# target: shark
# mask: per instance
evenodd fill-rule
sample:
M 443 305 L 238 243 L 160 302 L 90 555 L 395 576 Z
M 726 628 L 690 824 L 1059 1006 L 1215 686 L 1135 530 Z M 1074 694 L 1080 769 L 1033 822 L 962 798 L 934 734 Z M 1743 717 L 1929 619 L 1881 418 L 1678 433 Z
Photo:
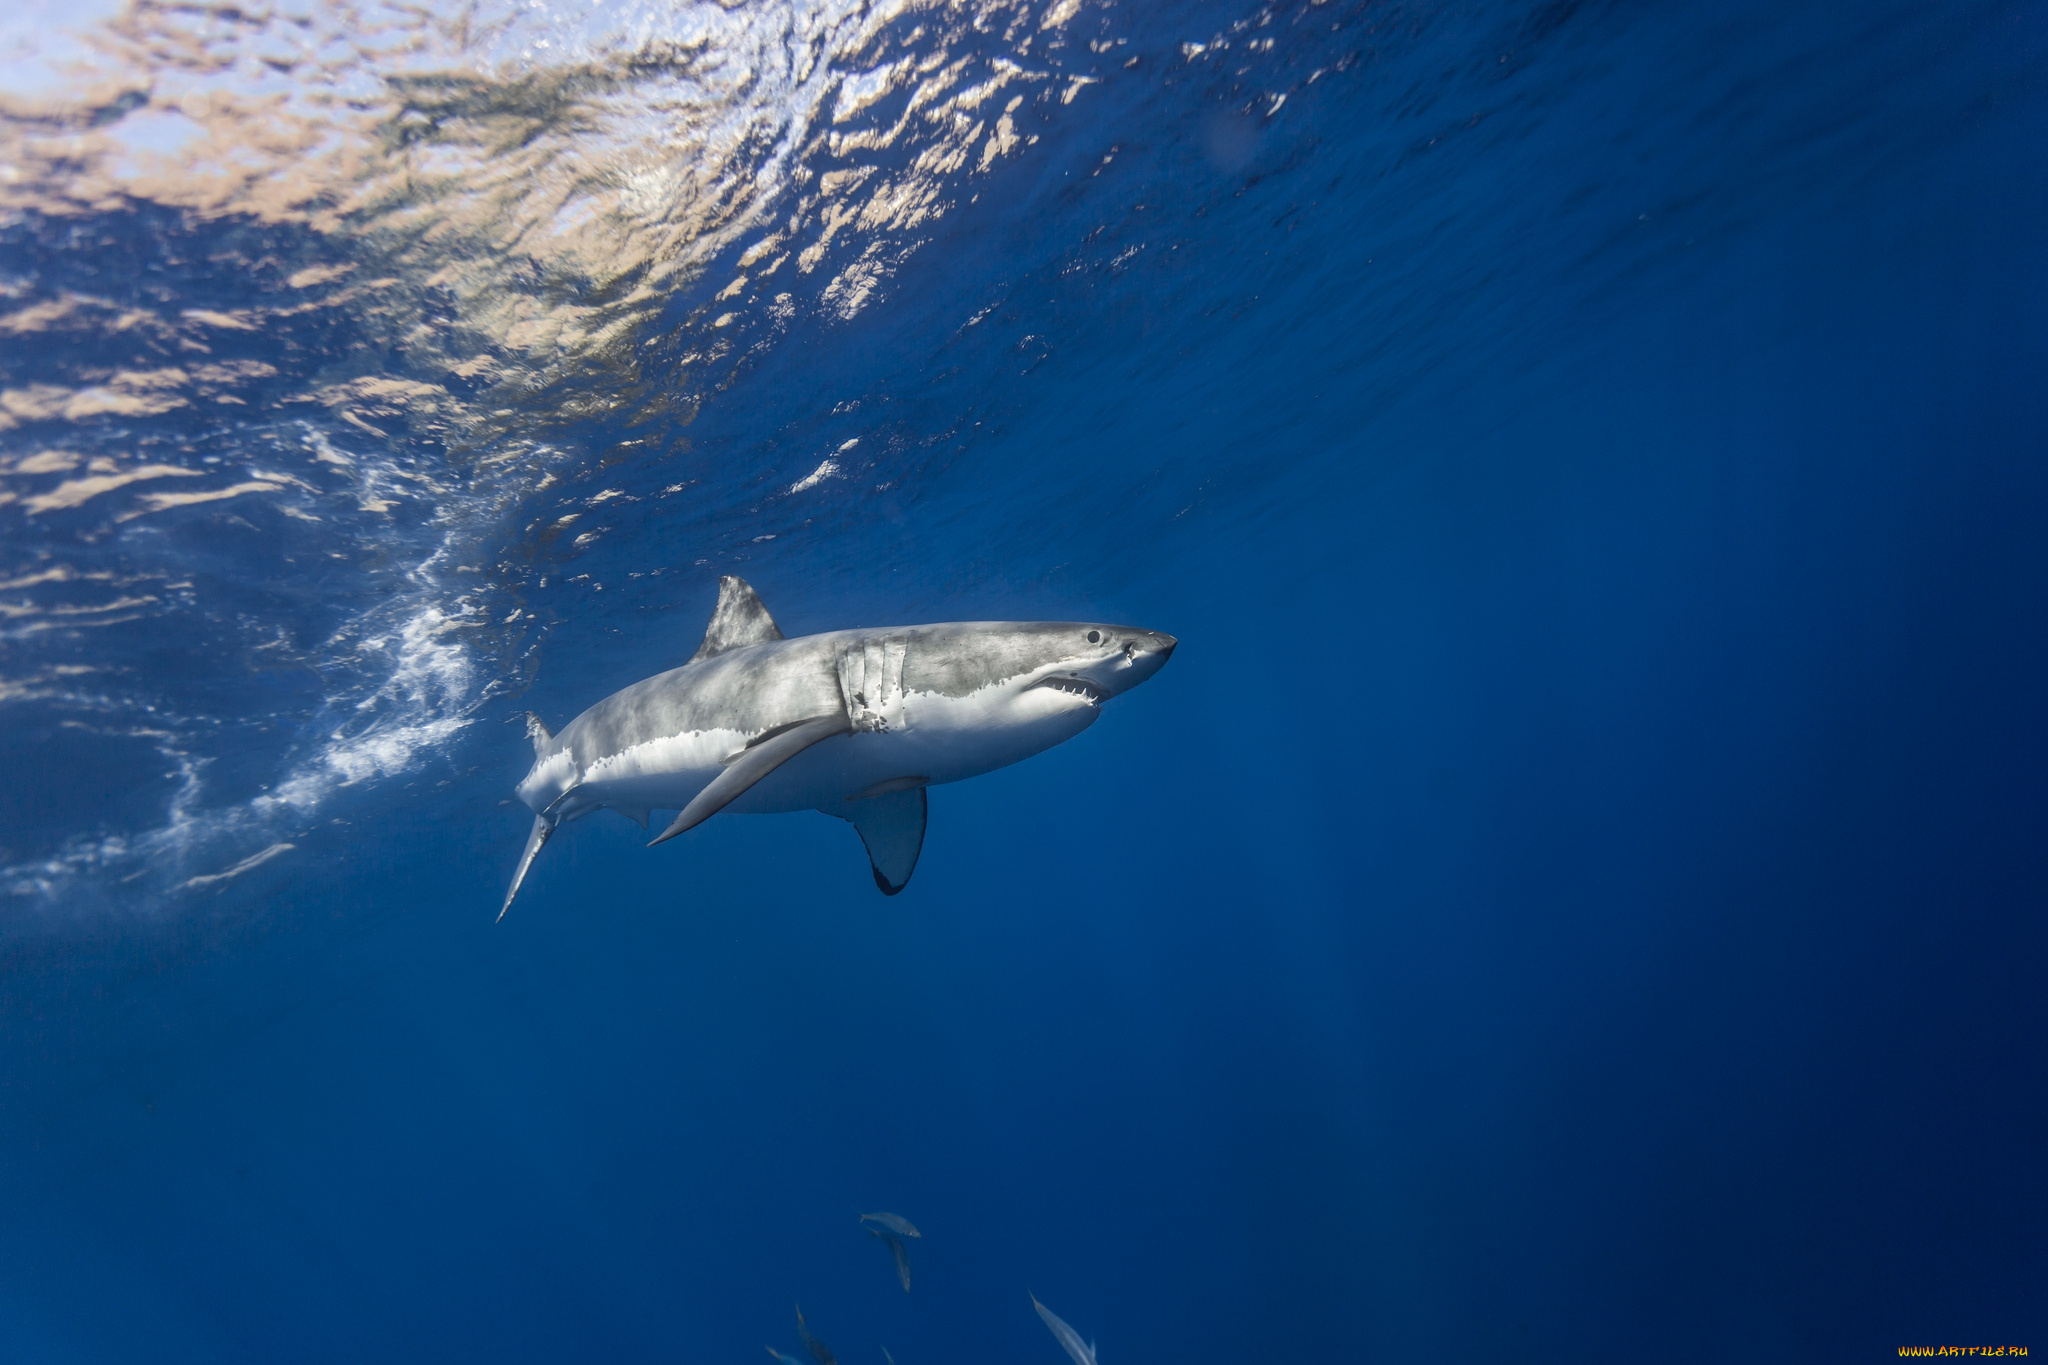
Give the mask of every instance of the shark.
M 963 622 L 842 630 L 786 639 L 751 584 L 728 574 L 699 647 L 686 663 L 612 693 L 553 734 L 529 712 L 534 762 L 515 792 L 535 819 L 499 913 L 502 921 L 539 851 L 562 824 L 607 808 L 649 829 L 653 811 L 678 811 L 649 846 L 673 839 L 722 812 L 765 814 L 817 810 L 851 823 L 862 839 L 877 889 L 892 897 L 907 886 L 924 844 L 928 789 L 1012 765 L 1072 738 L 1094 723 L 1106 703 L 1154 676 L 1175 651 L 1176 637 L 1149 630 L 1091 622 Z
M 1032 1301 L 1037 1312 L 1075 1365 L 1097 1365 L 1094 1342 L 1084 1342 L 1079 1333 L 1045 1306 L 1032 1295 Z

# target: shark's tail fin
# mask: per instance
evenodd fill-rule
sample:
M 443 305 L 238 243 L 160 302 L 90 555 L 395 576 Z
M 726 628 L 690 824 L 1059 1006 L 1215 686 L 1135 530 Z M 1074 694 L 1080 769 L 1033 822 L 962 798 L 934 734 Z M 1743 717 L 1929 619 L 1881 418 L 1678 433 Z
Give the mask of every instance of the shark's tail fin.
M 502 921 L 537 853 L 551 835 L 554 823 L 544 816 L 537 816 L 498 917 Z
M 537 715 L 530 711 L 526 713 L 527 730 L 528 736 L 533 743 L 537 757 L 542 756 L 547 745 L 553 741 L 553 735 Z

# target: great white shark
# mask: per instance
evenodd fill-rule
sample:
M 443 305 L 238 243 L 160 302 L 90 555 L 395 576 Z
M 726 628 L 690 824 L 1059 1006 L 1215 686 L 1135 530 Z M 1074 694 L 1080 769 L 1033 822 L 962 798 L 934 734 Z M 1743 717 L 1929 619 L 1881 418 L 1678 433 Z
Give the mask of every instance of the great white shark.
M 536 818 L 499 915 L 509 908 L 535 856 L 560 824 L 608 807 L 647 827 L 655 809 L 680 812 L 649 845 L 662 843 L 722 812 L 773 813 L 817 810 L 852 822 L 864 842 L 877 888 L 891 896 L 907 885 L 925 838 L 928 787 L 963 780 L 1018 762 L 1073 737 L 1095 721 L 1104 703 L 1153 676 L 1177 647 L 1173 636 L 1124 626 L 1066 622 L 970 622 L 837 631 L 786 639 L 749 583 L 727 575 L 701 646 L 684 665 L 633 684 L 596 703 L 555 734 L 529 715 L 536 760 L 515 791 Z

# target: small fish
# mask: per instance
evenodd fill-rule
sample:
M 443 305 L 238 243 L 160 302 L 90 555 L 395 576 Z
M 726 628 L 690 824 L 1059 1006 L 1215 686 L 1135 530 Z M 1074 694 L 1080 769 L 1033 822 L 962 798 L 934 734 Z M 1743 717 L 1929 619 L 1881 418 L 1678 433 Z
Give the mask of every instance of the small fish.
M 1032 1301 L 1038 1313 L 1065 1351 L 1077 1365 L 1097 1365 L 1095 1347 L 1092 1342 L 1084 1344 L 1079 1334 L 1032 1295 Z
M 901 1240 L 894 1236 L 883 1237 L 890 1250 L 904 1292 L 911 1292 L 911 1272 L 905 1248 Z
M 778 1351 L 772 1347 L 764 1347 L 772 1357 L 781 1365 L 802 1365 L 796 1358 Z
M 861 1222 L 866 1223 L 873 1222 L 900 1237 L 921 1238 L 919 1230 L 907 1220 L 895 1213 L 885 1213 L 861 1214 Z
M 895 1365 L 893 1357 L 886 1347 L 882 1347 L 882 1352 L 888 1365 Z
M 799 1305 L 796 1310 L 797 1321 L 800 1338 L 808 1351 L 819 1365 L 837 1365 L 836 1359 L 827 1346 L 810 1332 Z

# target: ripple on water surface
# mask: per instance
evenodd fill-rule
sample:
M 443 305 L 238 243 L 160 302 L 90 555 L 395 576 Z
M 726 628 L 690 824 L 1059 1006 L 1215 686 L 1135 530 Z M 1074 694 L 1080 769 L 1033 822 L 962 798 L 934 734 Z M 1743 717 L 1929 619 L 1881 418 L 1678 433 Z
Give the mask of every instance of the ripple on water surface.
M 804 628 L 857 624 L 883 583 L 896 610 L 949 612 L 961 585 L 1106 585 L 1211 512 L 1210 540 L 1241 533 L 1285 497 L 1325 499 L 1312 473 L 1400 451 L 1399 405 L 1463 411 L 1513 366 L 1552 366 L 1573 313 L 1712 265 L 1785 184 L 1856 183 L 1895 142 L 1872 129 L 1907 80 L 1934 80 L 1921 18 L 1878 15 L 1856 31 L 1791 15 L 1635 34 L 1573 5 L 1468 10 L 1346 2 L 1125 7 L 1074 0 L 794 4 L 745 5 L 129 7 L 0 20 L 0 693 L 13 765 L 63 778 L 9 789 L 0 830 L 0 877 L 21 906 L 221 887 L 313 844 L 391 783 L 501 796 L 475 775 L 518 749 L 483 721 L 522 697 L 561 722 L 603 690 L 686 658 L 722 570 L 799 578 Z M 1700 96 L 1826 52 L 1829 81 L 1786 84 L 1773 116 Z M 542 650 L 604 666 L 541 671 Z
M 704 401 L 793 330 L 852 320 L 988 177 L 1024 155 L 1099 75 L 1104 17 L 1054 5 L 638 5 L 551 15 L 529 6 L 218 11 L 151 6 L 16 35 L 0 197 L 0 327 L 8 336 L 0 401 L 0 515 L 8 519 L 2 698 L 17 718 L 17 759 L 69 774 L 60 793 L 11 793 L 3 856 L 16 891 L 77 889 L 70 874 L 97 867 L 160 890 L 189 883 L 318 815 L 339 787 L 413 771 L 497 690 L 518 689 L 554 613 L 529 598 L 566 577 L 627 509 L 652 502 L 688 514 L 761 497 L 690 454 L 688 430 Z M 806 491 L 866 470 L 877 454 L 848 439 L 836 459 L 811 462 Z M 680 565 L 756 541 L 736 528 L 710 534 Z

